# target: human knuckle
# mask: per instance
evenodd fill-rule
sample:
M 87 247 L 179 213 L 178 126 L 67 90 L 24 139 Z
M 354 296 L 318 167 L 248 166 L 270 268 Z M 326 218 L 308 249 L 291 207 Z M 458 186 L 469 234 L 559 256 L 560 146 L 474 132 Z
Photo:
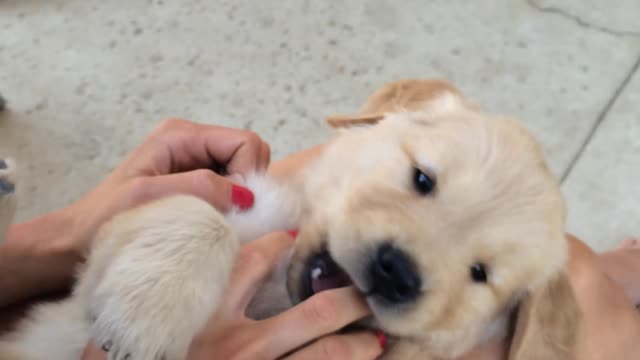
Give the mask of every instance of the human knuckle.
M 241 334 L 242 328 L 233 329 L 221 324 L 221 326 L 212 331 L 202 331 L 192 339 L 190 347 L 194 354 L 198 354 L 195 358 L 206 358 L 211 356 L 211 354 L 217 354 L 216 358 L 233 360 L 248 359 L 244 355 L 245 349 L 249 348 L 251 344 L 246 343 L 246 337 Z
M 206 169 L 197 169 L 199 170 L 194 170 L 193 175 L 195 183 L 199 185 L 205 185 L 207 186 L 214 182 L 216 176 L 214 172 L 210 170 Z
M 167 142 L 169 139 L 169 137 L 174 137 L 178 134 L 182 133 L 188 128 L 190 123 L 185 120 L 174 118 L 170 118 L 162 121 L 157 125 L 151 133 L 150 139 L 161 142 Z
M 352 353 L 351 348 L 348 342 L 344 339 L 338 336 L 325 338 L 325 339 L 319 343 L 321 348 L 320 349 L 323 358 L 335 360 L 352 359 Z
M 329 293 L 323 293 L 321 292 L 309 299 L 303 308 L 304 310 L 304 315 L 307 320 L 321 326 L 330 326 L 338 320 L 338 306 L 333 296 Z
M 263 147 L 264 151 L 268 154 L 270 154 L 271 150 L 271 146 L 266 142 L 263 142 Z
M 143 177 L 137 177 L 130 180 L 127 186 L 129 195 L 131 199 L 135 201 L 144 198 L 148 190 L 148 180 Z
M 233 360 L 260 360 L 267 359 L 264 353 L 264 341 L 260 341 L 263 339 L 254 339 L 252 340 L 246 341 L 240 344 L 240 346 L 234 351 L 234 355 Z
M 261 137 L 255 132 L 253 131 L 247 130 L 244 132 L 244 136 L 247 142 L 249 143 L 260 144 L 262 141 Z
M 186 120 L 174 118 L 169 118 L 164 120 L 159 124 L 158 129 L 171 130 L 178 128 L 183 127 L 188 123 Z

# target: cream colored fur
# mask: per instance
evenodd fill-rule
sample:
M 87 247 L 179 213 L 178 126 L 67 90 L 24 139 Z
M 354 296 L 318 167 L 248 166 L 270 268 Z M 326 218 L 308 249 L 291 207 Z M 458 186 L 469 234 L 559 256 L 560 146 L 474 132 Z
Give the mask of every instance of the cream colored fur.
M 259 318 L 291 306 L 285 282 L 295 303 L 298 299 L 298 282 L 306 258 L 324 246 L 360 289 L 367 288 L 362 261 L 381 240 L 390 240 L 409 251 L 428 283 L 420 299 L 408 309 L 388 309 L 370 299 L 376 325 L 393 336 L 387 359 L 441 359 L 455 357 L 481 342 L 513 336 L 512 359 L 567 359 L 571 356 L 579 314 L 563 269 L 568 255 L 564 238 L 564 204 L 557 184 L 546 167 L 541 151 L 530 135 L 513 120 L 484 114 L 446 83 L 437 81 L 403 81 L 391 84 L 374 94 L 362 108 L 366 121 L 337 121 L 332 124 L 343 128 L 318 159 L 308 166 L 298 179 L 276 183 L 259 175 L 248 178 L 247 185 L 255 191 L 257 204 L 251 211 L 223 216 L 205 202 L 189 196 L 170 197 L 118 215 L 101 230 L 85 267 L 81 269 L 73 296 L 63 302 L 40 306 L 18 330 L 0 344 L 0 358 L 15 360 L 77 360 L 89 337 L 109 349 L 109 359 L 183 359 L 190 340 L 217 305 L 239 245 L 269 231 L 293 229 L 299 224 L 301 232 L 293 256 L 286 259 L 255 299 L 250 313 Z M 411 171 L 416 166 L 436 173 L 437 193 L 427 198 L 418 196 L 411 186 Z M 490 280 L 486 285 L 472 284 L 468 277 L 468 265 L 481 260 L 491 265 Z M 512 313 L 519 315 L 515 334 L 508 331 Z

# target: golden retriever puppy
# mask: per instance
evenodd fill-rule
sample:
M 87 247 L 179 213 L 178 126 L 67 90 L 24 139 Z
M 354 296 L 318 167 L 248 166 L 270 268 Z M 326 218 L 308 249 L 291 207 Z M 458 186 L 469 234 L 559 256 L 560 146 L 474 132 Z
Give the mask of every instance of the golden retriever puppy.
M 452 86 L 440 81 L 407 80 L 390 84 L 370 97 L 359 116 L 329 119 L 332 126 L 341 129 L 325 151 L 296 178 L 275 182 L 260 174 L 246 179 L 256 195 L 256 204 L 250 211 L 223 216 L 206 203 L 193 197 L 175 196 L 118 215 L 101 230 L 86 265 L 81 269 L 73 296 L 62 302 L 42 306 L 0 345 L 0 354 L 10 352 L 18 360 L 77 359 L 90 336 L 108 351 L 110 359 L 183 359 L 190 341 L 217 304 L 228 278 L 238 244 L 273 230 L 291 229 L 300 224 L 300 234 L 293 253 L 255 297 L 251 313 L 256 317 L 267 316 L 326 289 L 354 284 L 362 292 L 375 314 L 361 325 L 383 329 L 392 339 L 385 359 L 451 359 L 486 341 L 502 338 L 511 340 L 510 353 L 512 359 L 571 359 L 580 314 L 563 268 L 568 254 L 564 237 L 565 207 L 558 185 L 545 164 L 541 150 L 531 135 L 513 120 L 487 114 L 465 100 Z
M 514 120 L 483 113 L 448 84 L 435 81 L 403 81 L 388 85 L 369 99 L 360 116 L 329 119 L 331 124 L 346 129 L 326 150 L 310 170 L 323 176 L 309 176 L 306 181 L 305 196 L 310 205 L 289 272 L 289 289 L 297 302 L 321 290 L 353 283 L 363 292 L 376 317 L 370 325 L 381 327 L 395 338 L 397 347 L 389 349 L 388 358 L 453 358 L 490 339 L 513 337 L 511 356 L 517 359 L 569 359 L 577 338 L 579 312 L 564 270 L 567 254 L 565 237 L 565 206 L 558 184 L 546 166 L 541 149 L 531 135 Z

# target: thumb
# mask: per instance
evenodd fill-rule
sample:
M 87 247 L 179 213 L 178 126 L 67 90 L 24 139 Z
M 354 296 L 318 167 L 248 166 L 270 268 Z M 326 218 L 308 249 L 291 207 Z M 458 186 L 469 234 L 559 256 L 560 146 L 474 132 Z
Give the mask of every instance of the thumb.
M 245 210 L 253 206 L 254 200 L 254 195 L 250 190 L 242 186 L 235 184 L 228 179 L 206 169 L 200 169 L 187 172 L 144 178 L 139 188 L 133 191 L 138 192 L 134 196 L 138 202 L 143 202 L 150 201 L 171 195 L 184 194 L 193 195 L 206 201 L 219 210 L 225 212 L 230 210 L 235 207 Z
M 82 354 L 81 359 L 84 360 L 105 360 L 107 359 L 107 355 L 104 351 L 99 348 L 91 341 L 90 341 L 85 348 Z

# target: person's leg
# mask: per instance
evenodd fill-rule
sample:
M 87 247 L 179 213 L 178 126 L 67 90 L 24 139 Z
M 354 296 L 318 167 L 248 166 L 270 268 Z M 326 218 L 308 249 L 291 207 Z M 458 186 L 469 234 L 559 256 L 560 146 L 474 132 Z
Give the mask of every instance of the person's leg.
M 583 315 L 580 334 L 580 351 L 576 359 L 640 359 L 640 349 L 637 344 L 637 340 L 640 336 L 640 314 L 626 295 L 622 287 L 608 276 L 600 263 L 600 255 L 596 253 L 580 240 L 569 234 L 570 255 L 567 269 L 570 280 Z
M 599 263 L 604 273 L 606 274 L 624 290 L 626 294 L 636 305 L 640 304 L 640 238 L 627 238 L 620 243 L 617 248 L 599 255 Z

